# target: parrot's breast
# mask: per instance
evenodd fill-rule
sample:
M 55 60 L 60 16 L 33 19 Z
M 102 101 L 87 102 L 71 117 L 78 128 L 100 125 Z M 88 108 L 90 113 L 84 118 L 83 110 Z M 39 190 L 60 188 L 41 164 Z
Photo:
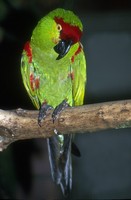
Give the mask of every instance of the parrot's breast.
M 68 61 L 69 62 L 58 61 L 54 59 L 46 59 L 48 60 L 42 59 L 44 60 L 38 59 L 34 59 L 35 65 L 35 75 L 39 77 L 39 81 L 38 96 L 40 103 L 46 102 L 53 107 L 55 107 L 61 103 L 64 99 L 67 99 L 68 103 L 72 106 L 72 79 L 70 75 L 70 62 Z

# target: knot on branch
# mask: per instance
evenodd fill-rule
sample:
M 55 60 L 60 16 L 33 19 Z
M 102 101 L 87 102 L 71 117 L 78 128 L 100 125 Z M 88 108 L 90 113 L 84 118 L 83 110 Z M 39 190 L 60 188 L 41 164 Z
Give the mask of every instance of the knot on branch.
M 13 136 L 14 138 L 14 135 L 11 130 L 2 126 L 0 126 L 0 151 L 2 151 L 7 148 L 7 146 L 13 142 L 14 140 Z

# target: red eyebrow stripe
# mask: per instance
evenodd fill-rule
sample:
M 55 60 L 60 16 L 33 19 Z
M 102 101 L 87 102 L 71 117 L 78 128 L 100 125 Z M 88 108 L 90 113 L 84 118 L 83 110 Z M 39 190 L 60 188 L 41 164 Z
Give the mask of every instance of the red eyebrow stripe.
M 61 39 L 72 39 L 73 43 L 75 43 L 79 42 L 82 34 L 82 31 L 76 26 L 74 26 L 66 22 L 64 22 L 63 18 L 61 18 L 55 17 L 54 19 L 56 23 L 61 25 L 62 26 L 62 30 L 60 35 Z

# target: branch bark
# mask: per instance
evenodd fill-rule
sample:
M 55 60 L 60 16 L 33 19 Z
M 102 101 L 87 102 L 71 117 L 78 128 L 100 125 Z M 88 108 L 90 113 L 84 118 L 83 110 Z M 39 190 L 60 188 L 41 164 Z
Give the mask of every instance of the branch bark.
M 38 115 L 38 111 L 32 111 L 20 109 L 12 110 L 10 111 L 0 110 L 0 151 L 6 148 L 9 144 L 18 140 L 30 139 L 35 138 L 46 138 L 51 136 L 55 134 L 54 131 L 55 129 L 59 132 L 63 134 L 91 133 L 108 129 L 115 129 L 131 127 L 131 100 L 124 100 L 122 101 L 118 101 L 101 103 L 81 106 L 73 107 L 68 108 L 60 113 L 58 120 L 57 118 L 54 125 L 51 117 L 52 111 L 48 112 L 46 119 L 42 122 L 42 126 L 40 127 L 37 122 Z

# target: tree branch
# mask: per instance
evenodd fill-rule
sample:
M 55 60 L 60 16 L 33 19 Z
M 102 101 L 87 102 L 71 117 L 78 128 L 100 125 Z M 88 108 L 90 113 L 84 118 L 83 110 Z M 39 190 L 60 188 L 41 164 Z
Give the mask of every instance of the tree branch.
M 131 127 L 131 100 L 125 100 L 123 101 L 118 101 L 101 103 L 82 106 L 72 107 L 68 108 L 61 112 L 58 118 L 53 125 L 51 115 L 52 111 L 49 112 L 46 118 L 42 123 L 42 126 L 40 127 L 37 122 L 38 115 L 38 111 L 31 111 L 20 109 L 8 111 L 0 110 L 0 149 L 1 151 L 7 147 L 11 143 L 18 140 L 28 139 L 35 138 L 46 138 L 51 136 L 55 134 L 54 131 L 55 129 L 63 134 L 72 134 L 93 132 L 100 131 L 108 129 L 115 129 Z

